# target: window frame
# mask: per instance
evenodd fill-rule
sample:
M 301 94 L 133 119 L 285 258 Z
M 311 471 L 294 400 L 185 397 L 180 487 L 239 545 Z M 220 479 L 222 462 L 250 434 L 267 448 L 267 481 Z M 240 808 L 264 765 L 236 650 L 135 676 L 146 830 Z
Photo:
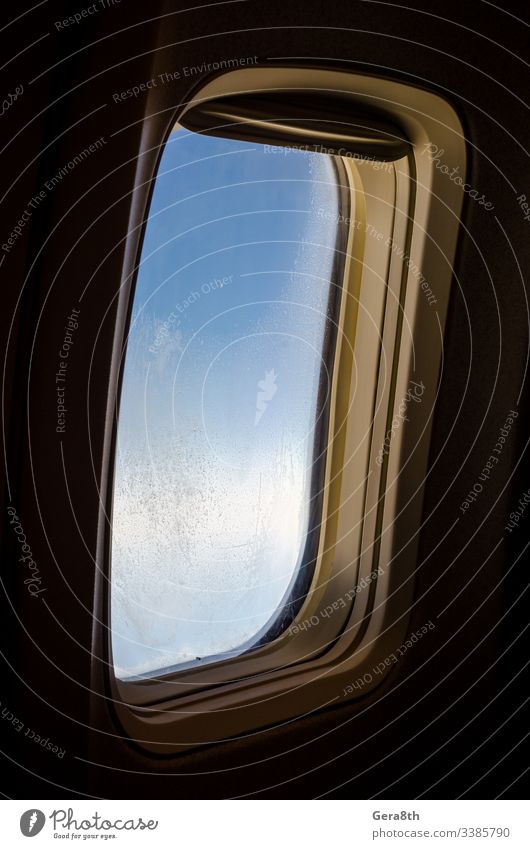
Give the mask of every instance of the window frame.
M 413 578 L 432 415 L 443 339 L 428 339 L 421 323 L 421 287 L 406 263 L 392 255 L 387 288 L 391 295 L 384 312 L 382 349 L 390 364 L 390 380 L 379 369 L 374 386 L 376 414 L 369 447 L 369 468 L 374 471 L 374 454 L 415 369 L 413 355 L 424 352 L 421 375 L 426 387 L 419 421 L 405 422 L 393 439 L 378 476 L 372 473 L 367 490 L 368 513 L 364 512 L 361 553 L 357 582 L 319 572 L 318 582 L 324 581 L 327 595 L 312 588 L 297 618 L 303 622 L 320 611 L 329 597 L 340 598 L 338 584 L 354 586 L 373 572 L 373 563 L 385 563 L 385 569 L 355 596 L 351 611 L 341 607 L 313 629 L 304 630 L 304 640 L 288 632 L 255 652 L 186 671 L 184 678 L 179 672 L 158 683 L 151 680 L 132 684 L 114 679 L 109 637 L 106 641 L 106 683 L 122 730 L 150 751 L 168 752 L 241 734 L 353 697 L 344 693 L 347 684 L 372 668 L 399 646 L 406 632 L 408 613 L 413 597 Z M 349 100 L 385 110 L 403 128 L 411 142 L 409 187 L 416 186 L 401 213 L 409 222 L 403 241 L 407 255 L 436 291 L 438 321 L 443 331 L 463 195 L 420 151 L 432 142 L 445 149 L 449 165 L 457 165 L 465 176 L 465 147 L 461 123 L 452 107 L 438 95 L 390 80 L 340 71 L 309 68 L 255 67 L 220 75 L 202 87 L 195 98 L 207 99 L 228 91 L 314 90 L 348 92 Z M 360 232 L 350 230 L 347 267 L 343 288 L 347 294 L 361 291 Z M 124 273 L 115 355 L 122 351 L 136 255 L 132 246 Z M 358 174 L 363 164 L 344 161 L 357 207 L 361 200 Z M 102 571 L 108 568 L 109 543 L 107 522 L 101 529 Z M 351 337 L 352 324 L 342 312 L 341 320 L 345 338 Z M 412 460 L 408 455 L 407 444 L 420 439 Z M 108 584 L 103 626 L 109 630 Z M 340 373 L 335 362 L 333 382 L 336 394 Z M 416 530 L 412 537 L 402 529 L 412 521 Z M 402 200 L 407 194 L 397 180 L 396 193 Z M 382 675 L 363 689 L 363 695 L 383 679 Z M 291 649 L 280 661 L 280 643 Z M 108 403 L 114 405 L 116 388 L 111 386 Z M 406 486 L 399 471 L 407 464 Z M 355 322 L 350 347 L 355 350 Z M 108 438 L 114 444 L 115 422 Z M 447 261 L 439 262 L 439 248 Z M 319 646 L 311 648 L 315 635 Z

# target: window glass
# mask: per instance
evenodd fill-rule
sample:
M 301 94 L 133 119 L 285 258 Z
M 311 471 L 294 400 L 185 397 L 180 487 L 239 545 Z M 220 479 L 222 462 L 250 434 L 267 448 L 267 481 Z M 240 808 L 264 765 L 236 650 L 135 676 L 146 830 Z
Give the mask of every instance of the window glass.
M 286 625 L 310 558 L 308 539 L 318 533 L 319 514 L 315 514 L 315 470 L 323 461 L 316 447 L 323 424 L 322 405 L 329 387 L 329 341 L 337 299 L 334 277 L 339 209 L 336 167 L 329 156 L 197 135 L 177 128 L 165 144 L 152 196 L 132 308 L 121 396 L 114 480 L 111 609 L 113 658 L 117 677 L 125 678 L 238 654 L 274 635 L 274 622 Z

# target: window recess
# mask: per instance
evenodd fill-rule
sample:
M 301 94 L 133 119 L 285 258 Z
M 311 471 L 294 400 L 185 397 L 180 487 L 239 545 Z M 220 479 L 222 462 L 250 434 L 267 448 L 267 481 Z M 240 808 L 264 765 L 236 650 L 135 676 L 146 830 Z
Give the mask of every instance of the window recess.
M 425 152 L 431 142 L 444 149 L 448 165 L 466 171 L 462 127 L 452 107 L 439 96 L 393 81 L 329 70 L 269 67 L 233 71 L 207 83 L 179 113 L 177 128 L 169 135 L 156 179 L 134 293 L 129 284 L 134 268 L 124 269 L 123 299 L 132 303 L 130 325 L 118 327 L 116 351 L 121 353 L 128 332 L 115 461 L 113 536 L 106 532 L 112 582 L 106 679 L 123 730 L 150 750 L 166 752 L 251 731 L 357 695 L 350 683 L 380 663 L 402 642 L 411 605 L 432 414 L 436 396 L 443 330 L 462 201 L 458 188 L 435 168 Z M 296 423 L 306 421 L 297 496 L 284 488 L 295 449 L 276 440 L 274 451 L 279 458 L 266 484 L 249 478 L 247 490 L 229 464 L 238 447 L 255 462 L 260 435 L 253 421 L 271 424 L 276 401 L 277 433 L 296 435 Z M 186 655 L 182 626 L 191 607 L 190 580 L 213 575 L 203 564 L 224 558 L 226 573 L 215 572 L 206 594 L 227 590 L 230 626 L 200 622 L 188 627 L 195 641 Z M 198 291 L 199 282 L 211 288 L 183 307 L 182 337 L 168 335 L 154 307 L 162 292 Z M 206 437 L 218 464 L 219 485 L 201 489 L 188 475 L 198 462 L 192 440 Z M 179 558 L 187 566 L 156 594 L 156 566 L 142 572 L 142 556 L 172 569 Z M 148 337 L 172 374 L 170 394 L 154 363 L 142 359 Z M 224 486 L 225 499 L 218 530 L 201 525 L 200 509 L 214 509 Z M 270 572 L 240 594 L 235 594 L 257 558 Z M 311 232 L 293 237 L 293 211 L 311 211 Z M 219 256 L 217 279 L 236 278 L 212 293 L 206 257 Z M 268 498 L 269 511 L 260 532 L 261 552 L 248 531 Z M 301 385 L 286 380 L 284 406 L 280 406 L 282 370 L 290 364 Z M 149 629 L 153 617 L 174 619 L 157 646 L 160 628 Z M 160 433 L 149 423 L 157 390 L 166 411 L 155 417 Z M 187 262 L 198 285 L 177 288 Z M 190 154 L 171 162 L 166 153 L 180 143 Z M 201 177 L 200 166 L 210 154 L 220 165 Z M 204 409 L 198 435 L 191 437 L 194 411 Z M 220 238 L 217 218 L 238 222 Z M 259 158 L 267 171 L 259 190 L 255 168 Z M 259 597 L 272 575 L 277 593 Z M 224 428 L 207 425 L 223 409 Z M 270 299 L 263 296 L 280 279 L 283 287 Z M 228 315 L 228 334 L 216 323 L 220 314 Z M 268 249 L 255 254 L 259 231 Z M 187 531 L 176 535 L 175 510 Z M 281 238 L 303 252 L 287 254 Z M 216 341 L 215 350 L 204 352 L 205 339 Z M 246 194 L 243 204 L 236 199 L 235 184 Z M 221 550 L 226 542 L 234 547 L 228 560 Z M 191 195 L 209 199 L 201 210 Z M 159 464 L 162 443 L 172 449 Z M 241 464 L 249 475 L 254 467 L 247 458 Z M 210 468 L 206 462 L 201 480 L 207 482 Z M 187 217 L 173 211 L 188 204 Z M 132 475 L 134 449 L 138 474 Z

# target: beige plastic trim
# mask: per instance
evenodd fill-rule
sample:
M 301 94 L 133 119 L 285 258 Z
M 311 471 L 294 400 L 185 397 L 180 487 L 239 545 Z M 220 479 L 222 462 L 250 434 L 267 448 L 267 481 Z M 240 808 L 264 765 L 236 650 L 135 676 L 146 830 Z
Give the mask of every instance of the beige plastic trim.
M 293 634 L 293 630 L 253 653 L 169 676 L 164 683 L 134 684 L 112 680 L 113 703 L 125 732 L 146 748 L 162 753 L 236 736 L 310 712 L 356 695 L 351 682 L 370 675 L 373 679 L 362 688 L 363 695 L 383 679 L 372 673 L 404 640 L 413 592 L 413 579 L 434 400 L 436 395 L 444 326 L 462 203 L 462 191 L 435 167 L 425 151 L 431 142 L 443 149 L 447 165 L 465 175 L 465 147 L 462 127 L 454 110 L 439 96 L 401 83 L 337 71 L 255 67 L 224 74 L 205 86 L 197 96 L 202 100 L 237 92 L 305 89 L 348 94 L 362 105 L 383 109 L 402 126 L 414 148 L 412 163 L 402 160 L 392 166 L 392 190 L 373 164 L 345 158 L 357 217 L 366 203 L 367 223 L 380 233 L 392 233 L 392 249 L 376 236 L 352 229 L 344 285 L 354 300 L 359 291 L 359 305 L 347 307 L 351 297 L 343 298 L 338 355 L 340 367 L 335 373 L 332 433 L 338 437 L 328 454 L 326 526 L 314 583 L 298 619 L 299 624 L 317 615 L 318 623 Z M 376 462 L 388 428 L 413 380 L 425 386 L 420 402 L 392 438 L 383 465 Z M 364 585 L 351 601 L 324 618 L 321 611 L 356 586 Z M 428 302 L 420 280 L 426 279 L 436 299 L 434 307 Z M 345 404 L 348 410 L 346 429 L 339 427 Z M 349 375 L 347 344 L 354 345 Z M 410 241 L 408 265 L 403 259 L 407 237 Z M 358 272 L 362 255 L 364 270 L 360 280 Z M 377 579 L 363 583 L 378 569 Z M 351 513 L 359 514 L 352 526 Z

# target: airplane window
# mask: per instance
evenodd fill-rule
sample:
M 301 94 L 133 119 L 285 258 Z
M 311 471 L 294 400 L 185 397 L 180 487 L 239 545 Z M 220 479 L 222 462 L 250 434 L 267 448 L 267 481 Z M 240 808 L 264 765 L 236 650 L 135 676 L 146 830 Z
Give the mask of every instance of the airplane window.
M 291 623 L 309 587 L 318 539 L 322 429 L 324 425 L 337 306 L 340 299 L 340 252 L 336 250 L 340 219 L 340 181 L 335 160 L 328 155 L 200 135 L 176 127 L 165 145 L 154 187 L 139 264 L 124 365 L 115 462 L 113 513 L 111 618 L 113 660 L 117 677 L 123 680 L 238 655 L 277 636 Z

